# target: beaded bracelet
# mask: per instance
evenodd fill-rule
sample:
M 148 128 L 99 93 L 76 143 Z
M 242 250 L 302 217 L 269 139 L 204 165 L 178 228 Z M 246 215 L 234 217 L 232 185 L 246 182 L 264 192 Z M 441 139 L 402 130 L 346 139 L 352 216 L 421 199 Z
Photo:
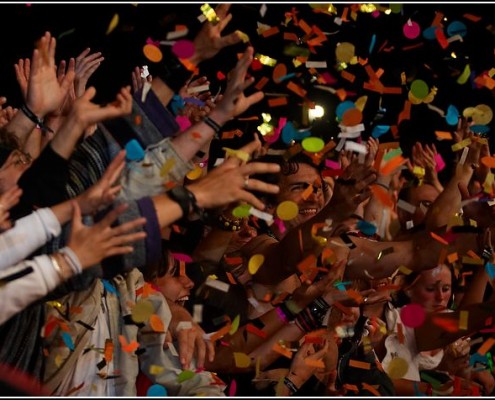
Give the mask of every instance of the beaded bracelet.
M 80 263 L 79 259 L 72 249 L 69 247 L 65 247 L 61 249 L 60 248 L 59 252 L 64 258 L 74 274 L 78 274 L 82 272 L 82 267 Z
M 233 232 L 237 231 L 241 229 L 241 225 L 242 219 L 230 219 L 222 215 L 218 215 L 218 222 L 217 226 L 223 230 L 228 231 L 233 231 Z

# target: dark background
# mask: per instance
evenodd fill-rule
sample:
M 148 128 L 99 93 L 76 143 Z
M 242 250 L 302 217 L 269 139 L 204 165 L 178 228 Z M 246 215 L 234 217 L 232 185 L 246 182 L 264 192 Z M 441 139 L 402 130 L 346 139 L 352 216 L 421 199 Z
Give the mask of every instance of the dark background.
M 327 140 L 339 132 L 334 110 L 340 101 L 337 97 L 315 88 L 304 65 L 296 69 L 291 62 L 292 58 L 283 54 L 283 49 L 289 42 L 283 40 L 283 32 L 293 32 L 302 37 L 303 32 L 291 22 L 283 27 L 284 13 L 295 7 L 298 17 L 328 33 L 332 33 L 322 47 L 316 47 L 317 54 L 311 54 L 309 60 L 327 60 L 329 73 L 337 79 L 336 88 L 341 87 L 352 93 L 346 100 L 356 100 L 359 96 L 368 95 L 368 100 L 364 111 L 365 137 L 369 135 L 374 124 L 394 125 L 407 97 L 408 86 L 404 88 L 402 95 L 381 95 L 362 89 L 367 76 L 362 65 L 352 65 L 346 70 L 357 76 L 353 83 L 343 80 L 335 67 L 335 49 L 338 42 L 352 42 L 356 47 L 356 55 L 366 58 L 375 71 L 381 68 L 385 71 L 381 79 L 385 86 L 400 86 L 400 74 L 405 71 L 409 85 L 414 79 L 423 79 L 430 87 L 437 86 L 438 92 L 432 104 L 445 111 L 452 103 L 462 114 L 463 108 L 484 104 L 493 105 L 493 91 L 475 87 L 472 79 L 494 67 L 494 4 L 418 4 L 404 3 L 399 11 L 386 15 L 382 12 L 378 18 L 359 11 L 355 22 L 350 18 L 340 26 L 334 23 L 335 15 L 316 14 L 308 3 L 269 4 L 264 18 L 260 14 L 261 4 L 234 4 L 230 7 L 233 18 L 225 33 L 238 29 L 248 34 L 257 53 L 265 54 L 286 64 L 289 72 L 301 73 L 294 81 L 308 90 L 308 99 L 324 106 L 326 113 L 323 119 L 311 127 L 312 134 Z M 35 41 L 48 29 L 57 39 L 57 60 L 75 57 L 86 47 L 103 53 L 105 60 L 89 82 L 97 88 L 96 103 L 110 102 L 120 87 L 129 83 L 133 66 L 153 64 L 144 57 L 142 50 L 148 36 L 154 40 L 164 40 L 167 32 L 175 30 L 175 24 L 186 24 L 189 28 L 188 38 L 192 39 L 201 26 L 198 20 L 202 3 L 128 4 L 33 4 L 29 6 L 22 4 L 0 4 L 2 39 L 0 46 L 2 54 L 0 86 L 0 95 L 8 96 L 9 104 L 17 106 L 21 100 L 15 77 L 13 65 L 20 57 L 30 57 Z M 412 118 L 400 126 L 400 141 L 405 153 L 414 141 L 435 142 L 448 153 L 451 143 L 435 141 L 434 130 L 453 130 L 439 114 L 422 105 L 412 105 Z M 431 25 L 436 12 L 442 12 L 446 18 L 443 22 L 445 30 L 450 22 L 457 20 L 467 24 L 467 34 L 462 42 L 453 42 L 444 51 L 435 40 L 427 40 L 421 35 L 413 41 L 404 37 L 402 27 L 410 18 L 420 24 L 422 31 Z M 237 53 L 241 53 L 247 44 L 241 43 L 223 51 L 220 56 L 201 65 L 201 72 L 210 78 L 212 92 L 225 83 L 216 79 L 217 71 L 227 73 L 235 65 Z M 261 116 L 261 112 L 269 112 L 275 121 L 280 117 L 286 117 L 301 128 L 302 99 L 292 93 L 287 107 L 268 108 L 266 99 L 247 111 L 245 116 Z M 288 81 L 278 85 L 271 80 L 273 68 L 264 66 L 261 71 L 250 71 L 257 81 L 263 76 L 270 78 L 270 83 L 264 87 L 264 92 L 291 93 L 285 87 Z M 281 34 L 265 38 L 256 34 L 257 22 L 280 27 Z M 456 79 L 462 72 L 466 63 L 470 64 L 472 73 L 470 81 L 463 85 L 456 84 Z M 225 128 L 238 127 L 246 131 L 255 131 L 259 122 L 244 122 L 234 121 Z M 114 14 L 119 14 L 120 23 L 112 33 L 105 34 Z M 462 16 L 466 13 L 477 15 L 482 19 L 475 24 Z M 422 47 L 405 52 L 402 47 L 420 43 Z M 344 8 L 352 4 L 334 4 L 340 17 Z M 370 55 L 369 47 L 372 34 L 376 34 L 376 43 Z M 394 140 L 389 132 L 380 138 L 382 142 Z M 379 50 L 386 41 L 384 48 L 394 48 L 389 52 Z M 383 112 L 378 114 L 380 99 Z M 450 57 L 454 51 L 458 58 Z

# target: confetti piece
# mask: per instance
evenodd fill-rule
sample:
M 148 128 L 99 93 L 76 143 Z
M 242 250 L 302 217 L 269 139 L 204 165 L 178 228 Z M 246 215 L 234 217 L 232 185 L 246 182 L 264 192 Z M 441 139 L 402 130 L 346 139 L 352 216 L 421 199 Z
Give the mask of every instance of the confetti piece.
M 146 396 L 151 397 L 164 397 L 168 396 L 167 389 L 163 386 L 159 384 L 154 384 L 149 387 L 147 391 Z M 158 375 L 158 373 L 154 374 L 151 375 Z
M 389 375 L 391 379 L 401 379 L 407 372 L 409 368 L 409 363 L 408 365 L 407 361 L 402 358 L 398 357 L 396 357 L 391 360 L 386 371 L 388 375 Z
M 276 210 L 276 214 L 280 219 L 285 221 L 294 219 L 294 218 L 298 216 L 299 212 L 299 210 L 298 206 L 295 202 L 291 201 L 283 201 L 277 206 Z
M 288 103 L 287 97 L 277 97 L 279 98 L 268 99 L 268 103 L 269 107 L 275 107 L 287 105 Z
M 267 338 L 267 333 L 250 323 L 249 322 L 246 326 L 246 331 L 264 339 Z
M 156 46 L 152 44 L 145 44 L 143 48 L 143 52 L 147 59 L 152 62 L 157 63 L 158 63 L 162 60 L 163 56 L 163 55 L 160 49 Z
M 287 88 L 293 92 L 301 97 L 305 97 L 307 92 L 307 91 L 298 85 L 291 81 L 287 84 Z
M 278 343 L 274 343 L 272 350 L 282 355 L 287 358 L 292 359 L 293 353 L 289 350 L 283 347 L 279 344 Z
M 123 335 L 119 335 L 119 341 L 124 352 L 131 353 L 135 352 L 139 346 L 139 344 L 138 342 L 134 340 L 129 343 L 127 343 L 127 341 Z
M 424 323 L 426 316 L 425 312 L 422 306 L 418 304 L 412 303 L 401 308 L 400 315 L 402 321 L 404 325 L 408 327 L 415 328 L 420 326 Z
M 477 353 L 483 356 L 490 350 L 495 343 L 495 339 L 493 338 L 489 338 L 478 348 Z
M 309 152 L 312 153 L 317 153 L 321 151 L 322 151 L 325 146 L 325 142 L 321 138 L 317 137 L 309 137 L 302 140 L 301 144 L 304 150 Z
M 309 358 L 305 358 L 304 361 L 305 364 L 309 367 L 314 368 L 318 368 L 325 369 L 325 365 L 323 361 L 321 360 L 317 360 Z M 355 361 L 353 360 L 349 360 L 349 365 L 352 366 L 351 363 L 351 361 Z
M 108 35 L 118 26 L 119 22 L 119 14 L 115 13 L 117 14 L 114 14 L 110 22 L 106 32 L 106 35 Z
M 450 244 L 444 239 L 440 236 L 434 233 L 435 232 L 430 232 L 431 237 L 440 243 L 446 245 Z
M 72 339 L 70 335 L 66 332 L 62 332 L 61 336 L 65 344 L 69 349 L 69 350 L 74 351 L 74 344 Z
M 259 91 L 261 91 L 264 86 L 269 82 L 269 79 L 265 77 L 262 77 L 259 82 L 255 85 L 255 88 Z
M 126 153 L 126 159 L 130 161 L 139 161 L 143 159 L 145 155 L 145 154 L 144 150 L 136 139 L 132 139 L 127 143 L 125 147 Z
M 153 304 L 148 300 L 141 300 L 135 304 L 131 311 L 131 316 L 132 320 L 136 323 L 142 323 L 148 320 L 153 313 L 154 309 Z
M 356 360 L 352 359 L 349 359 L 349 366 L 352 367 L 362 369 L 370 370 L 371 366 L 370 363 Z
M 220 21 L 219 17 L 216 14 L 215 10 L 207 3 L 203 4 L 200 8 L 205 18 L 214 25 L 218 24 Z
M 234 352 L 233 355 L 234 357 L 234 361 L 237 368 L 249 368 L 251 364 L 251 359 L 247 354 L 240 352 Z
M 158 315 L 154 314 L 153 313 L 150 317 L 149 322 L 152 329 L 156 332 L 163 333 L 165 332 L 165 328 L 163 322 Z
M 257 53 L 254 55 L 254 59 L 258 60 L 262 65 L 273 67 L 277 64 L 277 60 L 270 57 L 266 55 L 262 55 L 262 54 Z
M 468 321 L 469 315 L 468 311 L 460 311 L 459 320 L 459 329 L 466 330 L 468 329 Z
M 193 378 L 196 374 L 194 371 L 188 370 L 182 370 L 177 377 L 177 382 L 180 383 L 184 382 Z

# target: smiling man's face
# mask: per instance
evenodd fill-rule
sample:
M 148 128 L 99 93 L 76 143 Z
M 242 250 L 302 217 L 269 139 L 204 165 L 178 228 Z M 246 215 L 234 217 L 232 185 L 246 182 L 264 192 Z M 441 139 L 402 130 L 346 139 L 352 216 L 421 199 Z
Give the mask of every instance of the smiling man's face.
M 288 221 L 284 221 L 286 229 L 290 229 L 298 226 L 318 213 L 324 205 L 324 198 L 321 178 L 317 170 L 313 167 L 307 164 L 299 163 L 299 168 L 296 173 L 289 175 L 283 175 L 279 181 L 280 191 L 277 197 L 278 204 L 284 201 L 291 201 L 297 204 L 299 212 L 296 218 Z M 313 191 L 304 199 L 303 195 L 309 185 L 313 185 Z

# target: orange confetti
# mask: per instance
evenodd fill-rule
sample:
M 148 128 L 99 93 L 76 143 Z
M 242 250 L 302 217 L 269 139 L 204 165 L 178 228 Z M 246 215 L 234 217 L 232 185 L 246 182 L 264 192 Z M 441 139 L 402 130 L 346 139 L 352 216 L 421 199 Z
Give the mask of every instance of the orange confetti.
M 287 75 L 287 68 L 285 64 L 281 63 L 280 63 L 275 66 L 275 67 L 272 74 L 272 78 L 275 83 L 279 83 L 281 82 L 281 78 Z
M 359 360 L 350 359 L 349 362 L 349 366 L 356 368 L 369 370 L 370 368 L 370 363 L 366 362 L 358 361 Z
M 279 33 L 279 28 L 277 27 L 272 27 L 269 29 L 265 30 L 262 34 L 263 37 L 266 38 L 268 37 L 276 34 Z
M 345 89 L 339 88 L 335 93 L 339 99 L 340 101 L 344 101 L 346 99 L 347 95 L 347 91 Z
M 262 77 L 259 82 L 255 85 L 255 88 L 260 91 L 261 91 L 264 86 L 269 82 L 269 79 L 266 77 Z
M 356 392 L 357 394 L 359 391 L 359 390 L 357 386 L 352 384 L 344 384 L 343 387 L 344 388 L 347 390 Z
M 452 140 L 453 138 L 451 133 L 450 132 L 440 131 L 435 131 L 435 134 L 438 140 Z
M 227 334 L 230 330 L 231 329 L 231 325 L 230 323 L 220 329 L 216 332 L 210 337 L 210 341 L 213 342 L 221 338 Z
M 202 135 L 198 132 L 195 131 L 191 133 L 191 135 L 193 138 L 194 139 L 201 139 L 202 137 Z
M 312 29 L 303 19 L 299 20 L 299 27 L 308 35 L 312 33 Z
M 317 360 L 309 358 L 305 358 L 304 360 L 305 364 L 309 367 L 316 368 L 320 368 L 324 369 L 325 368 L 325 364 L 324 363 L 321 359 Z
M 268 103 L 269 107 L 274 107 L 287 105 L 288 101 L 287 102 L 287 97 L 280 97 L 276 98 L 273 98 L 268 100 Z
M 438 27 L 435 31 L 435 35 L 437 39 L 438 42 L 442 48 L 442 49 L 446 49 L 448 47 L 449 43 L 443 31 L 443 29 L 439 28 Z
M 317 259 L 315 255 L 311 254 L 307 256 L 307 257 L 297 264 L 297 267 L 300 272 L 304 274 L 307 270 L 311 268 L 315 268 L 317 263 Z
M 297 42 L 299 40 L 298 36 L 294 33 L 284 32 L 283 38 L 285 39 L 283 40 L 289 40 Z
M 442 27 L 442 19 L 444 16 L 443 12 L 435 11 L 435 17 L 431 25 L 432 26 Z
M 380 171 L 382 175 L 389 175 L 406 161 L 401 155 L 398 155 L 387 162 L 384 167 Z
M 401 323 L 397 323 L 397 335 L 400 344 L 404 344 L 405 337 L 404 336 L 402 325 Z
M 355 79 L 355 75 L 344 70 L 341 73 L 342 78 L 345 79 L 350 82 L 353 83 Z
M 495 343 L 495 339 L 493 338 L 488 338 L 479 348 L 476 352 L 483 356 L 484 355 L 488 352 Z
M 139 349 L 139 344 L 138 342 L 134 340 L 129 343 L 127 343 L 127 341 L 123 335 L 119 335 L 119 341 L 124 352 L 130 353 L 136 351 L 138 347 Z
M 230 284 L 235 285 L 237 284 L 237 282 L 234 277 L 230 272 L 226 271 L 226 274 Z
M 154 314 L 153 313 L 150 317 L 149 322 L 152 329 L 156 332 L 163 333 L 165 332 L 165 328 L 163 322 L 158 315 Z
M 485 156 L 481 158 L 481 162 L 486 166 L 489 168 L 495 168 L 495 157 Z
M 250 323 L 249 322 L 246 326 L 246 330 L 250 333 L 252 333 L 262 338 L 267 338 L 267 333 L 258 328 L 252 324 Z
M 287 84 L 287 88 L 293 92 L 301 97 L 305 97 L 307 91 L 298 85 L 291 81 Z
M 430 234 L 432 237 L 434 239 L 441 243 L 441 244 L 448 245 L 448 242 L 440 236 L 434 233 L 435 232 L 430 232 Z
M 408 120 L 410 119 L 410 115 L 411 107 L 412 103 L 408 100 L 406 100 L 403 109 L 399 114 L 397 125 L 401 125 L 399 124 L 404 120 Z
M 350 308 L 346 307 L 339 302 L 337 301 L 333 303 L 333 306 L 337 307 L 340 310 L 345 314 L 348 315 L 352 315 L 352 310 Z
M 469 250 L 468 252 L 467 250 L 467 254 L 474 259 L 479 260 L 481 260 L 481 256 L 480 258 L 473 250 Z
M 447 256 L 447 259 L 450 264 L 451 264 L 455 263 L 458 259 L 459 258 L 457 252 L 453 253 L 452 253 Z
M 292 359 L 293 353 L 289 350 L 288 350 L 277 343 L 274 343 L 272 350 L 282 355 L 287 358 Z
M 387 207 L 392 208 L 394 205 L 394 201 L 393 203 L 392 199 L 388 193 L 383 187 L 376 185 L 371 185 L 370 188 L 372 192 L 372 195 L 377 199 L 384 205 Z
M 373 394 L 373 395 L 377 396 L 381 396 L 380 392 L 374 387 L 373 386 L 366 383 L 367 382 L 362 382 L 362 388 L 367 390 Z
M 105 343 L 104 356 L 106 363 L 108 364 L 112 361 L 113 357 L 113 353 L 114 347 L 112 339 L 106 339 Z
M 225 255 L 224 259 L 227 264 L 232 265 L 238 265 L 243 263 L 243 258 L 241 257 L 226 257 Z
M 476 23 L 477 21 L 478 23 L 481 19 L 481 17 L 471 14 L 467 13 L 463 15 L 464 19 L 465 17 L 466 19 Z
M 152 62 L 157 63 L 158 63 L 162 60 L 163 56 L 163 55 L 161 51 L 157 46 L 150 44 L 146 44 L 143 48 L 143 52 L 147 59 Z
M 460 329 L 458 327 L 458 323 L 456 320 L 449 318 L 436 317 L 432 317 L 432 322 L 446 331 L 451 333 L 456 332 Z
M 282 293 L 278 295 L 275 299 L 272 300 L 272 305 L 276 305 L 281 303 L 291 294 L 288 292 L 282 292 Z

